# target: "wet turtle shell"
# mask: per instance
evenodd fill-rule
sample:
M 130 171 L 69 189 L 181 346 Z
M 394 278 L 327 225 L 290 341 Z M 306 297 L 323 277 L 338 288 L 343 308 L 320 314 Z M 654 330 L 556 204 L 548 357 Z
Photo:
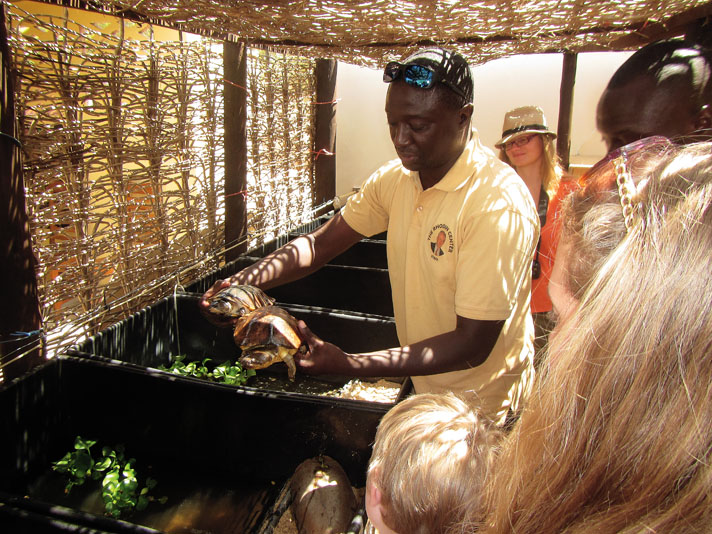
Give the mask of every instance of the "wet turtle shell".
M 250 313 L 239 318 L 236 323 L 234 333 L 234 341 L 242 349 L 242 356 L 238 359 L 245 369 L 261 369 L 281 361 L 287 365 L 289 378 L 294 381 L 296 370 L 296 365 L 293 357 L 298 351 L 303 353 L 307 350 L 300 337 L 296 319 L 284 309 L 276 306 L 263 306 Z
M 210 322 L 219 326 L 226 326 L 234 324 L 237 319 L 263 306 L 270 306 L 276 301 L 267 295 L 260 289 L 254 286 L 248 285 L 232 285 L 219 291 L 207 300 L 209 303 L 209 307 L 201 309 Z
M 297 467 L 289 482 L 289 486 L 294 495 L 291 507 L 299 534 L 332 534 L 350 532 L 348 528 L 358 509 L 358 503 L 352 485 L 344 469 L 335 459 L 325 455 L 305 460 Z

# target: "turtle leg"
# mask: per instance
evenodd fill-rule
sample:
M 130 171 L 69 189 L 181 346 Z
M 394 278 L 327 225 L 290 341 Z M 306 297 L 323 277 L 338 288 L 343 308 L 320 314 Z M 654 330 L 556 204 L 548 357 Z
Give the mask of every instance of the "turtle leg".
M 293 357 L 293 354 L 284 354 L 282 359 L 288 368 L 288 376 L 291 381 L 295 381 L 296 369 L 296 364 Z

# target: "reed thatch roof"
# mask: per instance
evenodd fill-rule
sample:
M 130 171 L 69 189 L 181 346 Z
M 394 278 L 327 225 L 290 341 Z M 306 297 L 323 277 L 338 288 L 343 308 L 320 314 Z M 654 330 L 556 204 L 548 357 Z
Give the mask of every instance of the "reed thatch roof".
M 712 2 L 705 0 L 488 0 L 467 1 L 447 0 L 294 0 L 55 0 L 56 3 L 121 15 L 215 37 L 242 40 L 253 46 L 268 45 L 290 49 L 292 53 L 345 60 L 357 64 L 377 66 L 396 55 L 401 55 L 420 45 L 433 42 L 455 46 L 475 64 L 499 57 L 522 53 L 599 51 L 634 49 L 654 39 L 682 33 L 694 21 L 704 21 L 712 12 Z

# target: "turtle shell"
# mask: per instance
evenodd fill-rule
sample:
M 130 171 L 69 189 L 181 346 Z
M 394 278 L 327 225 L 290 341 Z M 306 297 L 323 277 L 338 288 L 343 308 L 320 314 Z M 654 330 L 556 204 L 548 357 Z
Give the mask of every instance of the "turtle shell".
M 219 326 L 226 326 L 234 324 L 237 319 L 263 306 L 270 306 L 276 301 L 267 295 L 260 289 L 254 286 L 248 285 L 232 285 L 219 291 L 207 300 L 210 305 L 206 308 L 202 308 L 204 314 L 210 322 Z
M 234 340 L 240 347 L 243 355 L 238 359 L 245 369 L 262 369 L 278 362 L 283 362 L 287 365 L 289 380 L 294 380 L 296 372 L 296 364 L 293 357 L 298 351 L 303 353 L 307 350 L 299 335 L 296 319 L 285 310 L 275 306 L 266 306 L 257 309 L 249 314 L 239 318 L 236 323 L 234 334 Z
M 234 335 L 235 342 L 244 350 L 248 350 L 253 347 L 278 346 L 296 350 L 303 344 L 299 335 L 296 319 L 284 309 L 276 306 L 268 305 L 256 309 L 250 313 L 238 318 L 235 326 Z

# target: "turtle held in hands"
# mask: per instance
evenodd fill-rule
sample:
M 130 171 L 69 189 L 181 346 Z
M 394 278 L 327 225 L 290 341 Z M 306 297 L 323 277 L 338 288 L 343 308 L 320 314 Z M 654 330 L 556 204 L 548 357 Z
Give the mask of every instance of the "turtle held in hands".
M 208 299 L 209 307 L 201 309 L 209 321 L 218 326 L 227 326 L 235 324 L 237 319 L 261 307 L 273 305 L 275 300 L 267 295 L 260 289 L 254 286 L 248 285 L 232 285 L 219 291 Z
M 294 380 L 296 372 L 296 364 L 293 357 L 297 353 L 305 353 L 307 348 L 300 337 L 296 319 L 284 309 L 276 306 L 269 305 L 260 307 L 249 313 L 238 318 L 235 326 L 234 335 L 235 342 L 242 349 L 242 356 L 238 359 L 245 369 L 261 369 L 281 361 L 287 364 L 289 380 Z

